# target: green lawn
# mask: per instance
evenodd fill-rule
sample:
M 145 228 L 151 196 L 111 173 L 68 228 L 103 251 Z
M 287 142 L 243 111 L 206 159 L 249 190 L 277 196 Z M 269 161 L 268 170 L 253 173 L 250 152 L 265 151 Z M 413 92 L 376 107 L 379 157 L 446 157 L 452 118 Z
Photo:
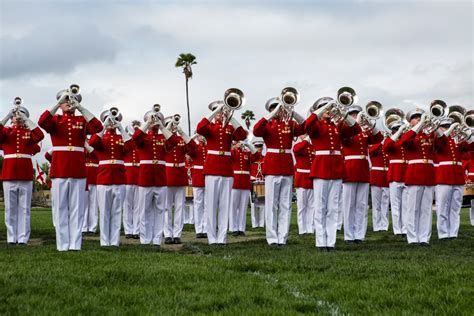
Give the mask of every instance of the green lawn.
M 264 230 L 250 231 L 246 239 L 229 237 L 230 244 L 225 247 L 209 246 L 195 239 L 191 226 L 186 226 L 183 246 L 164 247 L 159 251 L 150 246 L 140 246 L 137 241 L 128 241 L 117 249 L 102 249 L 96 237 L 86 237 L 81 252 L 57 252 L 55 248 L 55 236 L 50 217 L 50 210 L 33 210 L 31 222 L 32 229 L 31 244 L 26 247 L 10 247 L 6 245 L 3 210 L 0 215 L 0 314 L 163 314 L 208 313 L 282 315 L 299 313 L 364 315 L 369 314 L 437 314 L 472 315 L 474 311 L 474 227 L 469 225 L 468 210 L 464 208 L 459 239 L 451 241 L 438 241 L 434 222 L 431 248 L 412 247 L 388 233 L 372 233 L 370 225 L 367 241 L 360 245 L 345 245 L 339 233 L 336 252 L 324 253 L 316 251 L 313 236 L 298 237 L 294 217 L 289 243 L 286 247 L 269 248 L 264 239 Z

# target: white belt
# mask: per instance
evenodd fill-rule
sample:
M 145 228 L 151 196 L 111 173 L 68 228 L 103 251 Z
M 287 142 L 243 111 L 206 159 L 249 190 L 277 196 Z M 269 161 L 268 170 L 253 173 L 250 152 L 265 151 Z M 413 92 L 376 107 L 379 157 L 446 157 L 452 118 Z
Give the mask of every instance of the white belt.
M 4 155 L 4 159 L 13 158 L 31 158 L 31 155 L 27 154 L 18 153 L 14 154 L 8 154 Z
M 303 173 L 310 173 L 310 169 L 298 169 L 297 167 L 296 172 Z
M 371 170 L 382 171 L 388 171 L 388 168 L 384 167 L 375 167 L 375 166 L 371 168 Z
M 458 161 L 442 161 L 434 165 L 437 167 L 437 166 L 448 165 L 455 165 L 462 166 L 462 163 Z
M 207 153 L 212 155 L 216 155 L 231 156 L 231 152 L 225 151 L 209 150 L 208 149 Z
M 85 163 L 86 167 L 98 167 L 98 164 L 94 163 L 86 163 L 86 165 Z
M 339 150 L 317 150 L 316 152 L 315 150 L 315 155 L 341 155 L 341 151 Z
M 234 174 L 243 174 L 248 175 L 251 173 L 248 171 L 234 171 Z
M 408 164 L 433 164 L 433 160 L 423 159 L 415 159 L 414 160 L 410 160 L 409 159 Z
M 468 176 L 474 176 L 474 173 L 468 173 Z
M 367 160 L 367 156 L 363 155 L 347 155 L 349 156 L 344 156 L 344 160 Z
M 168 167 L 174 167 L 178 168 L 181 167 L 185 167 L 185 163 L 165 163 L 165 166 Z
M 389 163 L 403 163 L 407 162 L 404 160 L 397 159 L 393 160 L 389 160 Z
M 203 169 L 203 166 L 201 165 L 195 165 L 194 164 L 193 169 Z
M 127 167 L 138 167 L 139 165 L 139 163 L 135 163 L 127 162 L 129 163 L 125 163 L 123 164 Z
M 140 165 L 145 164 L 152 164 L 165 165 L 165 161 L 159 160 L 140 160 Z
M 69 151 L 84 152 L 84 148 L 83 147 L 69 146 L 54 146 L 53 149 L 53 151 Z
M 271 148 L 267 148 L 267 152 L 270 153 L 275 153 L 286 154 L 290 154 L 292 153 L 291 149 L 279 149 Z
M 124 163 L 124 161 L 122 160 L 118 160 L 112 159 L 110 160 L 103 160 L 99 161 L 99 165 L 106 165 L 110 164 L 114 165 L 112 164 L 123 165 Z

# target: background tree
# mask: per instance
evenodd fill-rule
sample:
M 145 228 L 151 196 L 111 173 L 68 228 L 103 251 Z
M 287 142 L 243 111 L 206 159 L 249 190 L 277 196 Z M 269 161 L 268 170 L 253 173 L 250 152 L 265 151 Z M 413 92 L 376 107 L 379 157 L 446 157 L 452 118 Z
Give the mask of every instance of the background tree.
M 192 65 L 193 65 L 197 64 L 196 59 L 196 57 L 192 54 L 188 53 L 186 54 L 180 54 L 175 64 L 175 67 L 184 69 L 183 70 L 184 75 L 185 73 L 186 91 L 187 112 L 188 116 L 188 134 L 191 135 L 191 128 L 190 111 L 189 102 L 188 83 L 189 79 L 191 79 L 193 75 L 192 69 Z
M 255 116 L 253 111 L 249 110 L 247 110 L 241 114 L 241 119 L 244 120 L 248 130 L 250 129 L 251 121 L 253 121 L 255 120 Z

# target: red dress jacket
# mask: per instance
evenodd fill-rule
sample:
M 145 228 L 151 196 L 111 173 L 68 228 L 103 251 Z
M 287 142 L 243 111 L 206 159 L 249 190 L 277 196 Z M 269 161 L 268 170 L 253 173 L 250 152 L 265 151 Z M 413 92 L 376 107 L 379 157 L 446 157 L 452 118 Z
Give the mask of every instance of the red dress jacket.
M 237 141 L 244 140 L 247 136 L 247 131 L 240 127 L 239 126 L 236 130 L 230 123 L 224 128 L 220 122 L 215 123 L 209 122 L 208 118 L 203 118 L 199 123 L 197 127 L 197 133 L 205 137 L 207 142 L 207 155 L 204 167 L 203 174 L 206 175 L 222 176 L 227 177 L 232 177 L 233 175 L 231 152 L 232 139 Z
M 294 145 L 293 150 L 296 162 L 295 166 L 294 187 L 296 188 L 313 189 L 313 181 L 309 178 L 312 163 L 314 159 L 314 150 L 312 146 L 308 141 L 304 140 Z
M 400 140 L 401 144 L 405 150 L 407 160 L 407 164 L 405 176 L 405 184 L 410 185 L 431 186 L 435 185 L 434 156 L 434 139 L 433 134 L 427 135 L 422 132 L 416 133 L 411 130 L 401 136 Z
M 124 162 L 125 152 L 134 148 L 134 144 L 131 139 L 124 143 L 122 136 L 113 132 L 106 131 L 101 139 L 97 134 L 93 135 L 89 143 L 95 150 L 99 163 L 97 178 L 97 185 L 120 185 L 126 183 L 125 169 Z
M 378 132 L 377 134 L 367 133 L 361 130 L 358 134 L 351 137 L 343 137 L 342 139 L 344 162 L 345 171 L 344 176 L 344 182 L 349 182 L 368 183 L 370 180 L 368 153 L 368 148 L 369 144 L 373 144 L 380 143 L 383 139 L 382 133 Z
M 195 142 L 191 140 L 187 145 L 181 136 L 175 135 L 178 141 L 177 145 L 172 148 L 166 152 L 165 156 L 166 170 L 166 176 L 167 186 L 176 187 L 188 186 L 188 176 L 185 162 L 187 157 L 185 155 L 197 150 L 197 146 Z
M 263 175 L 270 175 L 293 176 L 294 174 L 292 151 L 293 138 L 304 134 L 304 124 L 299 124 L 293 120 L 287 123 L 282 120 L 274 118 L 269 121 L 263 118 L 254 125 L 253 134 L 257 137 L 262 137 L 266 146 L 267 150 L 264 161 L 263 170 Z
M 44 137 L 43 133 L 38 127 L 32 130 L 22 127 L 4 127 L 0 124 L 0 143 L 3 147 L 4 155 L 1 180 L 6 181 L 33 181 L 33 167 L 31 159 L 32 155 L 36 154 L 36 149 L 37 145 Z
M 98 119 L 94 118 L 89 122 L 82 116 L 77 116 L 69 114 L 59 115 L 53 115 L 47 110 L 40 116 L 38 124 L 48 133 L 50 134 L 53 148 L 51 167 L 51 178 L 86 178 L 85 163 L 84 143 L 86 139 L 86 135 L 91 135 L 100 132 L 103 127 Z M 53 147 L 63 147 L 60 151 Z M 76 149 L 82 148 L 82 151 Z
M 95 150 L 89 153 L 86 149 L 86 155 L 85 159 L 86 163 L 86 189 L 87 189 L 89 185 L 96 185 L 97 183 L 97 178 L 99 163 L 99 161 L 96 154 Z
M 470 152 L 470 158 L 465 165 L 465 179 L 466 183 L 473 183 L 474 185 L 474 152 Z
M 383 147 L 384 151 L 388 154 L 389 164 L 389 168 L 387 178 L 388 182 L 404 182 L 407 163 L 406 160 L 405 149 L 401 145 L 400 139 L 395 142 L 390 138 L 388 138 L 383 142 Z
M 138 184 L 139 186 L 150 187 L 155 186 L 157 187 L 166 186 L 165 158 L 166 150 L 170 150 L 179 142 L 179 138 L 175 135 L 172 135 L 168 140 L 161 134 L 152 131 L 148 131 L 146 135 L 142 130 L 139 129 L 135 131 L 132 137 L 137 147 L 140 163 L 139 179 Z
M 341 150 L 341 136 L 347 138 L 357 134 L 361 130 L 356 123 L 354 126 L 350 127 L 343 122 L 336 126 L 335 124 L 330 121 L 324 120 L 319 120 L 313 112 L 306 121 L 305 125 L 305 129 L 311 140 L 315 154 L 311 169 L 310 178 L 327 179 L 325 180 L 336 179 L 342 179 L 344 174 L 344 162 Z
M 140 165 L 139 164 L 139 155 L 134 141 L 132 140 L 133 144 L 133 148 L 125 151 L 124 162 L 125 168 L 126 184 L 129 185 L 138 185 Z
M 192 177 L 192 187 L 205 187 L 205 181 L 203 173 L 203 170 L 206 159 L 207 153 L 207 148 L 206 144 L 200 143 L 194 151 L 191 151 L 189 155 L 192 159 L 192 164 L 193 164 L 191 173 Z
M 256 161 L 260 158 L 260 153 L 256 152 L 257 153 L 253 154 L 251 152 L 240 149 L 232 149 L 233 173 L 234 171 L 233 189 L 248 190 L 252 189 L 250 175 L 251 164 Z
M 436 184 L 455 185 L 463 185 L 465 182 L 464 174 L 462 164 L 462 157 L 463 153 L 474 150 L 473 146 L 468 144 L 466 141 L 459 144 L 456 144 L 452 137 L 448 137 L 444 135 L 442 137 L 435 139 L 435 154 L 436 162 L 435 166 Z
M 374 145 L 370 146 L 369 151 L 369 155 L 371 163 L 370 176 L 370 184 L 374 186 L 383 187 L 389 187 L 388 177 L 389 163 L 389 159 L 387 154 L 384 149 L 383 143 L 379 143 Z M 388 137 L 387 139 L 383 142 L 387 141 Z

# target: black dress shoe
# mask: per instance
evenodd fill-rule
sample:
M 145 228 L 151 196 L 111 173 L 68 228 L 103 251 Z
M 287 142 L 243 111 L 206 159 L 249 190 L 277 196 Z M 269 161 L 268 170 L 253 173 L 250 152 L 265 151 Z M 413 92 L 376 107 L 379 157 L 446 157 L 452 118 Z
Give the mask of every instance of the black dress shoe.
M 358 239 L 356 239 L 353 241 L 357 244 L 363 243 L 362 242 L 362 240 Z
M 245 232 L 241 231 L 238 232 L 240 236 L 246 236 Z
M 327 248 L 325 247 L 316 247 L 318 251 L 322 252 L 326 252 L 327 250 Z
M 239 236 L 239 232 L 238 231 L 234 231 L 233 233 L 232 231 L 232 236 L 236 237 Z
M 224 243 L 218 243 L 219 246 L 225 246 L 228 244 Z
M 131 238 L 135 239 L 139 239 L 140 238 L 138 234 L 135 234 L 131 236 L 133 237 Z
M 10 246 L 14 246 L 17 244 L 14 242 L 8 242 L 8 245 Z
M 172 244 L 173 243 L 173 239 L 170 237 L 165 237 L 165 242 L 163 243 L 168 244 Z
M 326 247 L 326 250 L 329 252 L 335 251 L 335 247 Z
M 175 243 L 173 244 L 181 244 L 181 239 L 179 238 L 174 238 L 173 242 Z
M 422 242 L 418 244 L 422 247 L 430 247 L 429 243 L 425 242 Z
M 27 246 L 27 243 L 21 242 L 20 243 L 19 241 L 18 246 L 25 247 Z
M 132 234 L 126 234 L 125 237 L 127 239 L 131 239 L 133 237 Z
M 203 238 L 207 238 L 207 236 L 208 238 L 207 233 L 203 233 L 202 236 L 203 234 Z
M 275 243 L 270 243 L 269 246 L 271 247 L 275 247 L 279 244 Z
M 345 240 L 345 243 L 348 244 L 353 244 L 356 242 L 353 240 Z

